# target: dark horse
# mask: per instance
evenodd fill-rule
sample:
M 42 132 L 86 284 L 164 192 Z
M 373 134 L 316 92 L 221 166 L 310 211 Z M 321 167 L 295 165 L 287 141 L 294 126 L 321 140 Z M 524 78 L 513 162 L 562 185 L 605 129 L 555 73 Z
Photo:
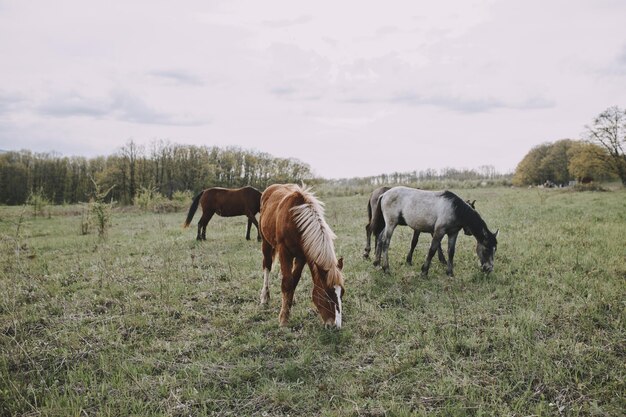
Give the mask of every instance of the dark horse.
M 378 223 L 376 224 L 372 221 L 373 213 L 377 210 L 379 198 L 387 191 L 392 188 L 387 186 L 384 186 L 377 188 L 372 192 L 368 201 L 367 209 L 368 217 L 368 222 L 365 227 L 366 231 L 366 245 L 363 254 L 363 259 L 369 259 L 369 254 L 371 250 L 371 235 L 374 234 L 375 244 L 375 251 L 378 245 L 378 236 L 384 227 L 384 220 L 382 216 L 377 219 Z M 420 232 L 415 229 L 412 239 L 410 248 L 406 257 L 407 264 L 412 265 L 412 260 L 415 248 L 417 244 Z M 447 264 L 447 262 L 440 245 L 437 249 L 438 259 L 443 264 Z M 475 200 L 471 202 L 467 200 L 465 201 L 475 210 Z M 465 234 L 470 235 L 470 231 L 464 228 Z
M 273 260 L 277 253 L 280 262 L 281 274 L 282 303 L 278 321 L 281 326 L 287 326 L 295 290 L 305 265 L 309 267 L 313 282 L 312 299 L 325 325 L 340 328 L 342 324 L 342 299 L 344 292 L 344 281 L 342 273 L 343 259 L 336 259 L 333 242 L 335 235 L 324 219 L 323 204 L 315 198 L 309 190 L 294 184 L 273 184 L 263 192 L 261 201 L 260 224 L 262 238 L 263 266 L 264 280 L 260 298 L 261 304 L 266 304 L 269 299 L 269 278 Z
M 261 240 L 258 223 L 255 216 L 260 210 L 261 192 L 250 186 L 236 189 L 229 189 L 217 187 L 206 189 L 199 193 L 194 199 L 190 208 L 185 222 L 183 227 L 188 227 L 199 205 L 202 205 L 202 216 L 198 223 L 197 240 L 206 240 L 206 228 L 208 223 L 214 214 L 226 217 L 245 215 L 248 219 L 246 239 L 250 241 L 250 235 L 251 225 L 254 224 L 257 229 L 257 240 Z
M 483 272 L 489 272 L 493 270 L 494 257 L 497 245 L 498 230 L 494 233 L 490 232 L 486 224 L 477 212 L 470 205 L 454 194 L 448 191 L 433 192 L 404 187 L 394 187 L 381 196 L 374 217 L 383 216 L 385 225 L 379 237 L 379 243 L 376 249 L 376 256 L 375 265 L 379 264 L 384 252 L 383 271 L 389 271 L 388 252 L 389 244 L 394 230 L 397 225 L 408 225 L 416 231 L 432 233 L 433 237 L 426 260 L 421 269 L 423 275 L 427 275 L 432 258 L 437 250 L 444 235 L 448 235 L 448 253 L 447 274 L 453 277 L 453 260 L 456 241 L 459 231 L 464 228 L 474 236 L 477 241 L 476 250 Z

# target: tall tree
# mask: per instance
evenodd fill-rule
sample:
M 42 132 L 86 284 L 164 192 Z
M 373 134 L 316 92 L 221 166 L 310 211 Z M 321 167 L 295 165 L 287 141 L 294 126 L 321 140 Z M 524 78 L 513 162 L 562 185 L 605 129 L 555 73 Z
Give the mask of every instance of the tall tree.
M 626 110 L 622 110 L 617 106 L 611 106 L 596 117 L 591 125 L 586 125 L 587 137 L 591 142 L 599 144 L 607 150 L 610 156 L 612 168 L 622 181 L 622 184 L 626 186 L 626 156 L 624 149 L 626 146 Z
M 586 180 L 605 180 L 614 177 L 611 165 L 610 157 L 605 148 L 599 146 L 593 143 L 577 142 L 568 149 L 569 162 L 568 169 L 571 175 L 580 181 Z
M 137 183 L 136 181 L 137 177 L 136 173 L 137 169 L 137 161 L 143 151 L 142 147 L 138 146 L 131 138 L 124 147 L 121 148 L 120 153 L 124 165 L 123 172 L 126 173 L 126 168 L 128 168 L 128 186 L 123 188 L 122 192 L 127 195 L 125 202 L 127 203 L 133 201 L 137 188 Z
M 531 149 L 518 165 L 513 178 L 513 183 L 516 185 L 524 185 L 541 184 L 546 181 L 546 172 L 542 172 L 542 161 L 548 153 L 551 145 L 549 144 L 541 144 Z

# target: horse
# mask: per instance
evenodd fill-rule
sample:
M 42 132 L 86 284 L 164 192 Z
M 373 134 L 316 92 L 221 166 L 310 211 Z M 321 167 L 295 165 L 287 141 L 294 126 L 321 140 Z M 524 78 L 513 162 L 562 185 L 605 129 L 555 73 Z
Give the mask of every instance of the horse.
M 383 186 L 377 188 L 372 192 L 368 201 L 367 211 L 368 215 L 368 222 L 365 227 L 366 233 L 366 245 L 363 254 L 363 259 L 369 259 L 369 254 L 371 250 L 371 235 L 374 234 L 375 244 L 375 250 L 378 245 L 378 235 L 382 230 L 384 226 L 384 219 L 380 216 L 377 223 L 373 223 L 373 214 L 376 210 L 378 205 L 378 201 L 381 195 L 392 188 L 387 186 Z M 414 231 L 410 248 L 406 257 L 406 262 L 408 265 L 412 265 L 412 260 L 415 248 L 418 242 L 420 231 Z M 438 259 L 443 264 L 447 264 L 441 245 L 437 249 Z M 466 201 L 474 210 L 476 200 L 472 201 L 466 200 Z M 465 230 L 465 234 L 472 234 L 467 230 Z
M 440 245 L 444 235 L 448 235 L 448 251 L 447 274 L 453 276 L 453 262 L 456 241 L 459 231 L 465 228 L 477 241 L 476 252 L 480 260 L 482 271 L 488 273 L 493 270 L 495 252 L 497 248 L 497 240 L 498 230 L 494 233 L 490 232 L 485 222 L 478 213 L 466 202 L 450 191 L 425 191 L 401 186 L 392 188 L 380 197 L 375 216 L 383 216 L 385 225 L 379 236 L 379 244 L 376 251 L 375 265 L 379 265 L 383 254 L 384 258 L 382 266 L 384 272 L 389 272 L 388 250 L 393 231 L 397 225 L 407 225 L 418 232 L 430 232 L 433 237 L 425 263 L 421 267 L 422 276 L 427 276 L 432 258 Z
M 189 209 L 187 217 L 183 227 L 188 227 L 199 205 L 202 205 L 202 216 L 198 223 L 197 240 L 206 240 L 206 228 L 208 223 L 215 213 L 223 217 L 230 217 L 244 215 L 248 217 L 246 236 L 246 240 L 250 240 L 250 235 L 251 225 L 254 224 L 257 229 L 257 241 L 261 240 L 258 223 L 255 216 L 260 210 L 261 192 L 250 186 L 234 189 L 228 189 L 219 187 L 209 188 L 202 191 L 195 197 Z
M 305 263 L 309 267 L 313 281 L 312 300 L 325 326 L 342 327 L 342 298 L 344 294 L 343 258 L 337 259 L 333 242 L 336 236 L 325 221 L 323 203 L 316 199 L 309 189 L 293 184 L 275 184 L 268 187 L 261 196 L 260 225 L 262 239 L 263 267 L 264 280 L 260 298 L 261 304 L 267 304 L 270 297 L 269 290 L 269 278 L 274 257 L 278 254 L 282 278 L 281 286 L 282 294 L 282 302 L 279 318 L 279 326 L 287 326 L 293 301 L 294 293 L 300 279 Z

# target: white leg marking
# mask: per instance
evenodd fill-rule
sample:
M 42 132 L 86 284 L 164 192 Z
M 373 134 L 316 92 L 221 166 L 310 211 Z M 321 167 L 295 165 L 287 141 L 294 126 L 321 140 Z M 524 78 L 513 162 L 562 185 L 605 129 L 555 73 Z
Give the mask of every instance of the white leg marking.
M 261 304 L 266 304 L 268 300 L 269 296 L 269 285 L 270 271 L 266 268 L 264 268 L 264 280 L 260 298 Z
M 342 308 L 341 291 L 341 287 L 338 285 L 334 286 L 338 302 L 335 313 L 335 325 L 337 329 L 341 328 L 342 322 Z

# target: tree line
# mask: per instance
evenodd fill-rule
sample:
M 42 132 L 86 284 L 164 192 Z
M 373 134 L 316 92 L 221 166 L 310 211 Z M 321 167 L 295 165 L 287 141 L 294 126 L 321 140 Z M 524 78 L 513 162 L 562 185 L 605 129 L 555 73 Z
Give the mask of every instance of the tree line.
M 613 180 L 618 178 L 626 187 L 626 155 L 624 151 L 626 146 L 626 111 L 615 106 L 608 108 L 597 116 L 590 125 L 585 126 L 586 141 L 565 139 L 550 143 L 545 143 L 532 148 L 519 163 L 513 177 L 513 185 L 535 185 L 547 183 L 559 184 L 567 184 L 573 180 L 584 182 Z
M 226 148 L 172 144 L 165 141 L 156 141 L 147 149 L 131 140 L 113 155 L 92 158 L 78 157 L 65 157 L 55 153 L 34 153 L 26 150 L 0 153 L 0 203 L 9 205 L 24 204 L 33 192 L 37 192 L 54 204 L 75 203 L 87 201 L 93 196 L 95 183 L 102 189 L 110 189 L 108 198 L 123 204 L 130 204 L 141 189 L 151 189 L 170 198 L 175 192 L 189 190 L 196 192 L 209 187 L 219 186 L 231 188 L 249 185 L 262 189 L 272 183 L 281 182 L 300 182 L 313 178 L 310 166 L 296 159 L 274 157 L 270 154 L 230 147 Z
M 579 182 L 604 181 L 617 178 L 610 166 L 610 161 L 606 151 L 597 145 L 577 140 L 564 139 L 551 143 L 545 143 L 532 148 L 517 166 L 513 179 L 513 185 L 535 185 L 546 184 L 566 185 L 571 181 L 575 180 Z

